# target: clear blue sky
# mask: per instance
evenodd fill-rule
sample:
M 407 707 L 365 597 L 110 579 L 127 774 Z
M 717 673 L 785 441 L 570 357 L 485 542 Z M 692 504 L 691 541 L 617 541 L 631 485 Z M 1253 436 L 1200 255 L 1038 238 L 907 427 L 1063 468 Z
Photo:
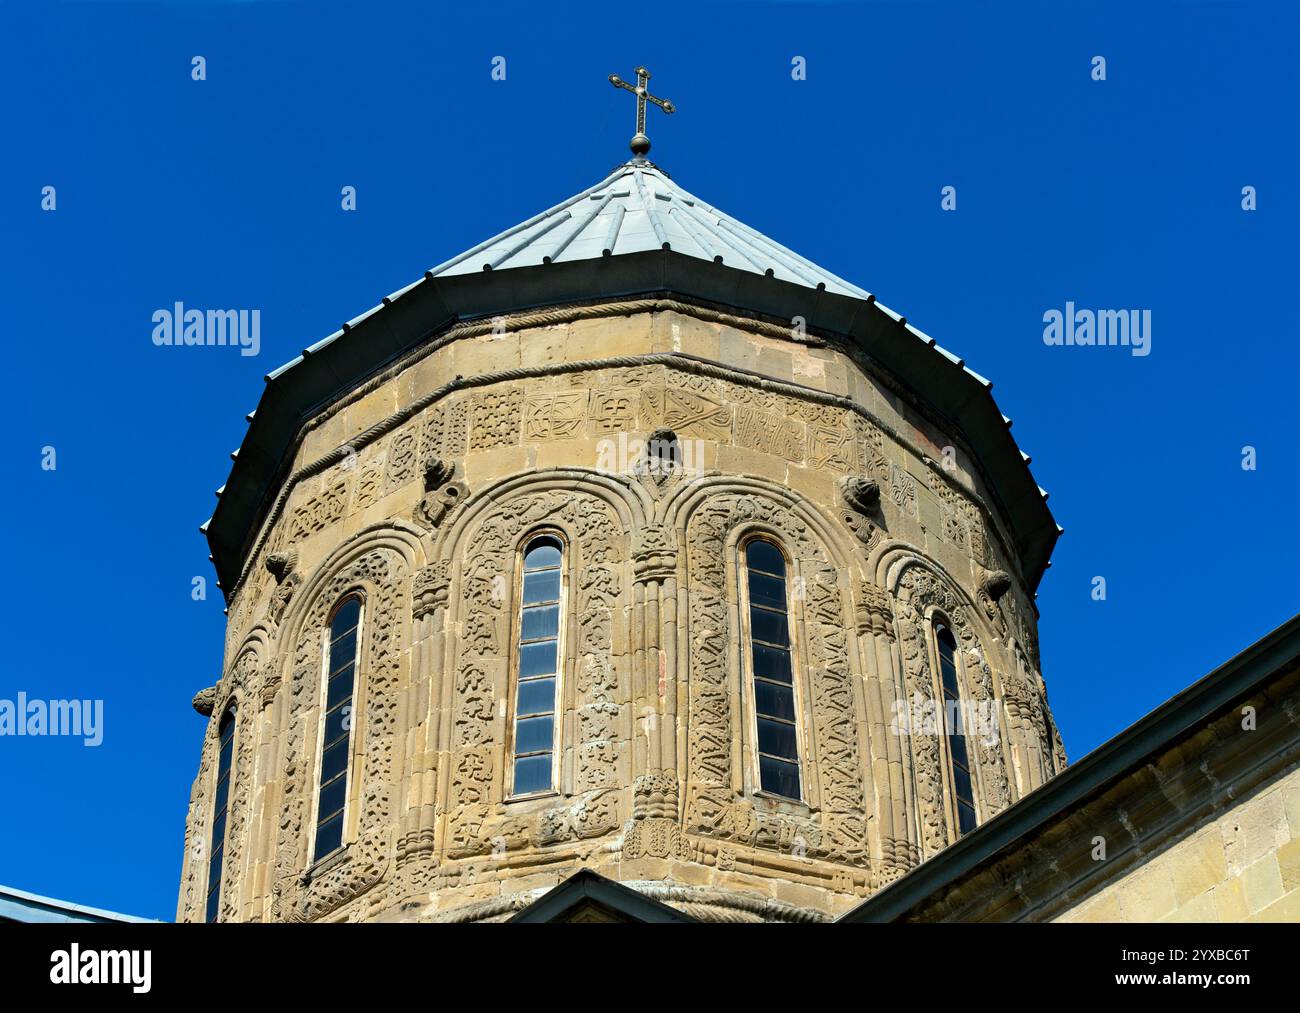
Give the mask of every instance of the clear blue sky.
M 404 6 L 276 2 L 89 2 L 0 6 L 0 87 L 3 91 L 0 227 L 7 367 L 5 457 L 2 697 L 103 699 L 104 742 L 0 737 L 0 883 L 162 919 L 174 916 L 187 799 L 204 727 L 188 701 L 219 674 L 224 617 L 219 592 L 192 601 L 191 578 L 212 575 L 200 534 L 268 371 L 443 259 L 593 183 L 625 156 L 633 103 L 604 79 L 646 63 L 678 114 L 652 114 L 653 156 L 686 188 L 873 293 L 989 377 L 1065 533 L 1039 594 L 1045 676 L 1071 758 L 1084 754 L 1296 612 L 1295 476 L 1297 156 L 1294 6 L 1235 3 L 1091 4 L 796 3 Z M 245 359 L 227 349 L 158 349 L 150 342 L 152 312 L 175 303 L 262 309 L 262 355 Z M 1153 352 L 1044 346 L 1042 314 L 1070 300 L 1081 307 L 1151 309 Z M 940 187 L 957 187 L 958 211 L 940 211 Z M 357 187 L 358 212 L 340 210 L 342 186 Z M 192 56 L 207 58 L 207 81 L 191 81 Z M 1107 81 L 1090 80 L 1093 56 L 1107 58 Z M 57 212 L 40 210 L 44 186 L 56 186 Z M 1242 446 L 1257 447 L 1258 470 L 1242 470 Z M 1245 185 L 1257 187 L 1258 211 L 1241 210 Z M 791 80 L 792 57 L 807 58 L 807 81 Z M 41 470 L 42 447 L 56 447 L 57 471 Z M 1108 580 L 1104 603 L 1089 596 L 1096 575 Z M 507 58 L 505 82 L 490 79 L 496 55 Z

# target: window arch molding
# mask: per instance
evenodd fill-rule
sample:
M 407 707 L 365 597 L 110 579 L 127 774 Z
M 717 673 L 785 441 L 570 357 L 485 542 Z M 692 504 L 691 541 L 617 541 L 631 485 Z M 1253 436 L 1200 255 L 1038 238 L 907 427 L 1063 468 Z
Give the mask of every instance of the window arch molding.
M 817 774 L 812 743 L 812 715 L 807 677 L 809 662 L 801 596 L 796 591 L 803 577 L 788 545 L 787 534 L 768 524 L 749 524 L 732 531 L 728 584 L 732 584 L 737 611 L 738 654 L 743 735 L 743 781 L 749 794 L 777 805 L 794 805 L 804 809 L 817 806 Z M 785 660 L 781 660 L 780 637 L 761 630 L 755 634 L 756 621 L 777 629 L 783 614 L 785 629 Z M 751 561 L 751 548 L 757 544 L 776 550 L 764 560 Z M 777 566 L 782 569 L 783 594 L 776 588 Z M 788 684 L 779 669 L 789 668 Z M 784 597 L 783 607 L 777 607 L 776 596 Z M 791 778 L 797 779 L 797 787 L 791 790 Z M 755 581 L 763 586 L 756 593 Z

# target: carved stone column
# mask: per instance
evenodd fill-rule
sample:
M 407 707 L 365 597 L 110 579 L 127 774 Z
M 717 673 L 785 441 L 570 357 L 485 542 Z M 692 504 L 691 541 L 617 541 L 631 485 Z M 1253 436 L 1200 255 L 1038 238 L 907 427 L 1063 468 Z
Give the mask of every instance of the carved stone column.
M 918 862 L 917 850 L 908 833 L 907 792 L 904 756 L 895 720 L 899 703 L 895 688 L 899 680 L 895 619 L 891 596 L 882 588 L 863 580 L 859 585 L 856 615 L 858 634 L 862 637 L 868 682 L 866 697 L 870 714 L 870 741 L 872 773 L 877 792 L 881 855 L 880 884 L 884 885 L 900 877 Z
M 450 584 L 450 565 L 445 561 L 437 561 L 416 572 L 413 582 L 413 614 L 412 672 L 408 706 L 410 712 L 405 807 L 399 823 L 396 848 L 399 892 L 408 894 L 431 888 L 433 870 L 437 867 L 436 842 L 436 804 L 440 723 L 436 718 L 442 696 L 442 663 Z
M 668 857 L 679 838 L 678 809 L 677 742 L 677 539 L 670 529 L 654 523 L 635 534 L 632 553 L 634 588 L 634 641 L 633 700 L 636 737 L 645 743 L 634 750 L 633 823 L 625 840 L 624 853 L 627 857 Z

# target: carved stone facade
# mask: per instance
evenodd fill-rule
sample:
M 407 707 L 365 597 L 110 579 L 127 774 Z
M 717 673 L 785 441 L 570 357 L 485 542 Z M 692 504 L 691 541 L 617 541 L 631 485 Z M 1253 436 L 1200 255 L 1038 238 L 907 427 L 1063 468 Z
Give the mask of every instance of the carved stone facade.
M 189 811 L 178 918 L 203 918 L 219 720 L 233 706 L 238 723 L 220 909 L 225 920 L 501 920 L 582 867 L 629 884 L 697 916 L 729 921 L 823 921 L 849 908 L 956 839 L 943 735 L 898 720 L 938 694 L 932 623 L 941 618 L 958 638 L 962 697 L 994 718 L 988 734 L 968 737 L 978 819 L 987 820 L 1061 770 L 1065 761 L 1039 673 L 1033 596 L 978 462 L 848 345 L 781 340 L 756 322 L 751 331 L 681 307 L 628 312 L 611 302 L 605 315 L 555 313 L 547 324 L 509 317 L 491 333 L 429 344 L 309 420 L 231 596 L 224 676 L 194 703 L 210 722 Z M 758 790 L 752 692 L 743 642 L 741 540 L 759 532 L 781 545 L 791 561 L 791 622 L 805 797 L 780 799 Z M 556 720 L 557 779 L 552 792 L 511 799 L 509 741 L 515 692 L 519 554 L 524 540 L 545 530 L 564 543 L 564 613 Z M 319 860 L 311 853 L 328 629 L 336 603 L 353 592 L 364 600 L 343 850 Z M 667 472 L 646 467 L 644 441 L 664 432 L 676 437 L 682 461 Z

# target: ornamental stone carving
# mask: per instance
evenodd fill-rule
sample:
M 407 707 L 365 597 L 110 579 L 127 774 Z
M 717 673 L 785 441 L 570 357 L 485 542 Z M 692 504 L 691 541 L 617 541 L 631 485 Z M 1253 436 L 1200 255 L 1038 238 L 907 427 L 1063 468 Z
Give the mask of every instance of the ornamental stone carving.
M 979 820 L 986 820 L 1061 769 L 1065 759 L 1039 670 L 1034 598 L 998 495 L 964 449 L 960 471 L 938 467 L 927 455 L 960 439 L 843 341 L 791 342 L 782 327 L 704 307 L 645 299 L 625 313 L 614 305 L 550 309 L 537 325 L 467 320 L 417 346 L 305 421 L 257 525 L 231 597 L 222 680 L 193 699 L 209 724 L 187 816 L 178 920 L 203 919 L 219 720 L 230 702 L 238 714 L 220 912 L 225 921 L 502 920 L 581 867 L 623 880 L 701 919 L 825 921 L 953 842 L 942 737 L 898 733 L 893 719 L 917 702 L 936 704 L 932 618 L 942 613 L 958 641 L 962 697 L 998 716 L 996 735 L 969 738 Z M 758 790 L 755 694 L 746 638 L 744 539 L 768 536 L 786 553 L 802 798 L 786 800 Z M 556 778 L 551 790 L 511 796 L 521 633 L 520 551 L 540 531 L 563 542 L 562 620 L 553 732 Z M 364 598 L 344 847 L 328 857 L 313 854 L 331 610 L 352 591 Z

